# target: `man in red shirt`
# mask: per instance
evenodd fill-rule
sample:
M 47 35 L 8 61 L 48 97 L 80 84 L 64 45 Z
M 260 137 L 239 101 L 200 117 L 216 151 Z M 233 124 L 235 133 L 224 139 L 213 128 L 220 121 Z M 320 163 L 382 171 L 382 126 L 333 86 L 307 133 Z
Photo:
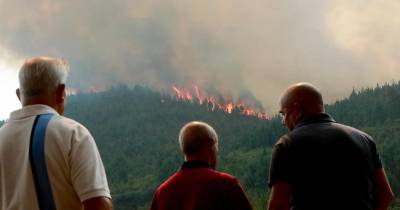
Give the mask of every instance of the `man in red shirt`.
M 190 122 L 181 129 L 179 136 L 180 147 L 185 159 L 181 169 L 161 185 L 160 185 L 155 194 L 152 203 L 151 210 L 252 210 L 252 207 L 238 180 L 234 177 L 228 174 L 215 171 L 218 147 L 218 137 L 214 129 L 206 123 L 200 122 Z

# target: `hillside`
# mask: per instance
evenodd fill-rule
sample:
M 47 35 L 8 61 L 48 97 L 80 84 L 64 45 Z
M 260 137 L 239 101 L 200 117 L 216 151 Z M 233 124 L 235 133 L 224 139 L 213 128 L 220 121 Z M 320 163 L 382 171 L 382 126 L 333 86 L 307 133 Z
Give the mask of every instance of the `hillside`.
M 264 209 L 266 204 L 267 189 L 266 184 L 271 147 L 285 131 L 277 117 L 267 121 L 240 115 L 238 113 L 228 114 L 222 111 L 210 112 L 203 107 L 195 104 L 168 99 L 161 100 L 160 94 L 149 89 L 138 86 L 131 90 L 123 85 L 102 93 L 80 94 L 69 98 L 67 115 L 82 122 L 93 132 L 98 144 L 106 166 L 117 209 L 146 209 L 157 186 L 178 169 L 182 161 L 178 148 L 177 137 L 180 127 L 186 122 L 193 120 L 200 120 L 208 122 L 215 127 L 220 136 L 221 146 L 219 169 L 230 173 L 238 177 L 245 187 L 256 209 Z M 348 98 L 327 106 L 328 112 L 332 114 L 337 121 L 352 125 L 368 132 L 375 137 L 394 189 L 400 189 L 399 176 L 399 168 L 396 163 L 400 163 L 400 113 L 398 108 L 400 103 L 400 85 L 397 83 L 353 92 Z
M 334 104 L 328 106 L 327 111 L 340 121 L 357 127 L 376 126 L 381 124 L 386 121 L 400 119 L 400 82 L 392 83 L 393 84 L 378 85 L 374 88 L 364 88 L 360 90 L 353 90 L 349 97 L 343 100 L 335 102 Z
M 146 88 L 137 86 L 132 90 L 124 86 L 118 86 L 106 92 L 74 95 L 68 98 L 67 115 L 81 122 L 89 128 L 95 137 L 104 161 L 117 209 L 137 209 L 148 206 L 156 187 L 179 168 L 183 160 L 180 154 L 177 140 L 179 129 L 187 122 L 194 120 L 200 120 L 210 123 L 216 130 L 220 137 L 220 156 L 219 169 L 233 174 L 239 177 L 251 195 L 253 202 L 261 208 L 265 205 L 267 168 L 270 154 L 270 146 L 285 130 L 280 124 L 241 115 L 234 110 L 232 114 L 221 111 L 210 112 L 203 106 L 197 104 L 177 101 L 172 99 L 161 99 L 161 95 Z M 270 136 L 270 141 L 266 141 L 264 132 Z
M 268 170 L 272 146 L 281 135 L 286 132 L 277 116 L 267 120 L 240 115 L 238 110 L 233 110 L 232 115 L 222 111 L 209 112 L 206 107 L 193 103 L 184 102 L 162 96 L 158 93 L 147 88 L 138 86 L 132 89 L 125 86 L 117 86 L 105 92 L 76 94 L 68 98 L 66 115 L 80 122 L 89 128 L 96 140 L 106 168 L 116 210 L 140 209 L 148 209 L 151 200 L 156 187 L 179 168 L 183 160 L 180 154 L 177 139 L 179 130 L 184 123 L 193 120 L 200 120 L 210 123 L 216 130 L 220 137 L 220 149 L 218 169 L 232 174 L 238 177 L 245 188 L 256 210 L 265 209 L 267 194 L 267 184 Z M 339 122 L 354 126 L 371 134 L 375 139 L 394 191 L 399 195 L 400 185 L 400 112 L 400 82 L 353 91 L 346 99 L 327 105 L 327 111 Z

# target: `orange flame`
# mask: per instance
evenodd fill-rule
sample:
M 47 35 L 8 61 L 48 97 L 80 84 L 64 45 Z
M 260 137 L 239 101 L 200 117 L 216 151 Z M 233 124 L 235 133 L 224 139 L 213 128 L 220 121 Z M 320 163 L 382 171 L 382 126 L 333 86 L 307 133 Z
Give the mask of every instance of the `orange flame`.
M 226 103 L 225 111 L 229 113 L 232 113 L 232 111 L 234 107 L 233 103 L 231 102 L 227 104 Z
M 202 100 L 198 86 L 194 86 L 195 91 L 196 95 L 196 97 L 198 100 L 200 105 L 204 104 L 203 103 L 203 100 Z
M 175 98 L 179 100 L 186 101 L 193 103 L 197 103 L 200 105 L 206 106 L 209 111 L 213 111 L 220 110 L 224 111 L 230 114 L 236 111 L 243 115 L 256 117 L 262 119 L 268 119 L 266 113 L 259 111 L 257 111 L 249 106 L 242 102 L 236 104 L 232 101 L 224 102 L 220 102 L 211 96 L 201 96 L 200 90 L 198 86 L 193 86 L 194 94 L 190 91 L 184 89 L 180 89 L 173 85 L 172 88 Z

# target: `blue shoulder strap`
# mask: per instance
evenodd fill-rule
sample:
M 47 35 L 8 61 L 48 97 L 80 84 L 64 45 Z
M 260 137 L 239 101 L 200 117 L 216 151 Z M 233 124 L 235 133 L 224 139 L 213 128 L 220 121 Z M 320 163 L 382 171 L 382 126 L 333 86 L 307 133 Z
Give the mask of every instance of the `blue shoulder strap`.
M 30 142 L 29 155 L 35 186 L 39 207 L 40 210 L 56 210 L 52 192 L 47 170 L 45 158 L 45 136 L 46 130 L 48 123 L 53 116 L 53 114 L 45 114 L 39 115 L 35 119 L 31 135 Z

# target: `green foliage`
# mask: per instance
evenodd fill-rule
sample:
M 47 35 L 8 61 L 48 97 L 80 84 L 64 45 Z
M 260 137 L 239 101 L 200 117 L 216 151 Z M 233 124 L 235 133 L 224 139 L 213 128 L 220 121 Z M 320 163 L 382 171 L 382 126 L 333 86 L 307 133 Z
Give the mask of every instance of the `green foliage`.
M 387 120 L 377 126 L 363 129 L 374 137 L 378 145 L 378 149 L 380 152 L 381 158 L 384 164 L 385 169 L 393 189 L 396 195 L 400 195 L 400 169 L 399 165 L 400 161 L 400 119 L 395 120 Z
M 263 120 L 238 114 L 237 110 L 230 114 L 221 111 L 209 112 L 206 107 L 193 103 L 177 101 L 169 97 L 140 86 L 130 89 L 125 86 L 117 86 L 105 92 L 80 94 L 68 98 L 67 115 L 87 126 L 94 136 L 102 156 L 106 169 L 115 204 L 116 210 L 148 209 L 154 192 L 157 186 L 178 170 L 183 160 L 179 150 L 177 139 L 179 130 L 185 123 L 194 120 L 205 121 L 214 127 L 220 136 L 220 149 L 218 169 L 238 177 L 249 196 L 256 210 L 266 209 L 266 205 L 268 193 L 267 186 L 268 171 L 272 145 L 287 131 L 281 124 L 280 118 L 276 116 L 269 120 Z M 375 139 L 390 180 L 397 194 L 400 187 L 400 169 L 398 165 L 400 158 L 400 83 L 393 83 L 353 92 L 348 98 L 328 106 L 327 109 L 337 121 L 360 128 L 372 135 Z
M 205 121 L 215 128 L 220 138 L 220 158 L 219 169 L 239 177 L 245 188 L 253 192 L 254 199 L 258 198 L 258 203 L 263 203 L 260 196 L 265 196 L 266 188 L 267 167 L 270 154 L 270 149 L 266 146 L 274 143 L 275 139 L 265 139 L 264 132 L 268 132 L 275 138 L 283 133 L 281 124 L 277 130 L 274 126 L 265 126 L 269 121 L 241 115 L 236 111 L 231 114 L 221 111 L 209 112 L 206 107 L 194 103 L 182 102 L 140 86 L 130 89 L 125 86 L 117 86 L 106 92 L 74 95 L 68 98 L 67 115 L 87 126 L 95 138 L 107 171 L 110 187 L 118 210 L 147 208 L 151 202 L 152 196 L 157 186 L 178 170 L 183 160 L 177 140 L 180 128 L 186 123 L 194 120 Z
M 387 120 L 391 120 L 400 119 L 400 81 L 396 83 L 382 85 L 378 85 L 374 88 L 364 88 L 359 91 L 354 90 L 348 98 L 337 102 L 327 107 L 328 112 L 331 113 L 334 118 L 341 122 L 357 127 L 366 127 L 378 125 Z

